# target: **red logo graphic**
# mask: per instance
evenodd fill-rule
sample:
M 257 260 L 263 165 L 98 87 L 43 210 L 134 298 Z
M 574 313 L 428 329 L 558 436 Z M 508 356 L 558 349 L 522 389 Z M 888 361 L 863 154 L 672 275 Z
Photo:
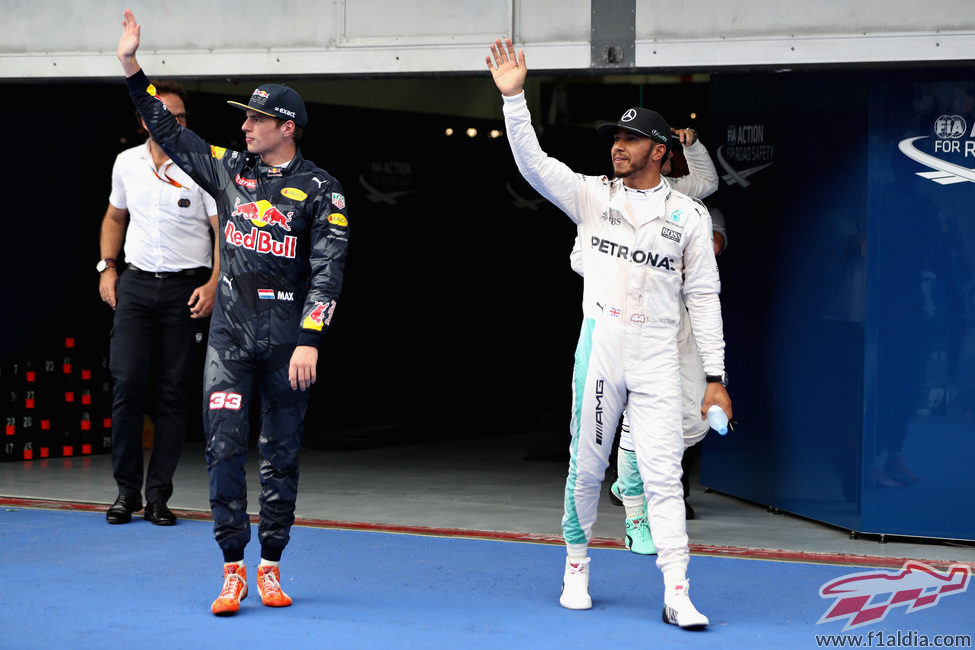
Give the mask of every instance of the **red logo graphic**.
M 286 214 L 283 213 L 271 205 L 262 215 L 262 220 L 271 225 L 277 225 L 287 231 L 291 230 L 289 223 L 294 212 L 290 212 Z
M 211 393 L 209 400 L 209 406 L 210 410 L 221 409 L 240 410 L 242 403 L 242 396 L 236 393 L 220 391 Z
M 328 326 L 334 313 L 336 302 L 333 300 L 326 304 L 320 301 L 316 301 L 313 310 L 305 318 L 302 323 L 303 328 L 321 331 L 324 326 Z
M 271 225 L 275 225 L 287 231 L 291 231 L 289 223 L 294 212 L 283 213 L 266 200 L 241 204 L 239 196 L 235 201 L 234 210 L 230 216 L 242 216 L 253 221 L 257 226 Z
M 321 326 L 325 315 L 326 306 L 323 302 L 316 302 L 315 309 L 309 314 L 308 318 L 315 322 L 317 324 Z
M 235 201 L 235 208 L 231 215 L 232 216 L 241 216 L 253 220 L 259 220 L 260 216 L 260 211 L 256 202 L 241 204 L 238 196 Z
M 952 565 L 946 575 L 927 565 L 916 561 L 908 561 L 897 573 L 890 573 L 877 570 L 843 576 L 823 585 L 818 593 L 823 599 L 836 598 L 835 602 L 816 624 L 832 621 L 846 620 L 843 631 L 884 620 L 891 608 L 905 605 L 907 614 L 937 605 L 942 596 L 958 594 L 967 590 L 971 569 L 968 565 Z
M 246 188 L 251 190 L 255 190 L 257 186 L 257 179 L 248 179 L 244 178 L 237 174 L 235 178 L 235 183 Z M 235 208 L 239 203 L 239 198 L 235 202 Z
M 230 245 L 255 251 L 260 254 L 268 254 L 291 259 L 295 258 L 297 245 L 297 236 L 286 236 L 284 241 L 278 241 L 273 238 L 270 232 L 261 230 L 254 226 L 248 234 L 237 230 L 233 222 L 228 222 L 224 233 L 226 242 Z

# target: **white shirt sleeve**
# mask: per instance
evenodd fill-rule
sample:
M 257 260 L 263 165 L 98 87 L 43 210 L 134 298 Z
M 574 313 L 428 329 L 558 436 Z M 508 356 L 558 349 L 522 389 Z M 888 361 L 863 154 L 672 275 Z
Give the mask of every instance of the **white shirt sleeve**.
M 678 178 L 668 178 L 668 182 L 677 190 L 693 198 L 702 199 L 714 193 L 718 188 L 718 178 L 716 170 L 708 152 L 698 138 L 693 144 L 682 148 L 688 166 L 689 174 Z
M 116 157 L 112 172 L 111 189 L 109 200 L 110 204 L 116 208 L 123 210 L 127 210 L 127 204 L 125 188 L 120 165 L 119 157 Z
M 201 188 L 198 188 L 202 196 L 206 215 L 209 216 L 217 215 L 217 207 L 215 201 L 210 194 Z
M 713 252 L 711 219 L 705 208 L 699 206 L 702 218 L 698 225 L 688 233 L 689 237 L 684 253 L 684 296 L 694 335 L 706 374 L 721 374 L 724 370 L 724 351 L 723 326 L 719 296 L 720 284 L 716 260 Z
M 573 247 L 570 253 L 570 268 L 581 276 L 584 276 L 583 252 L 581 241 L 581 234 L 577 229 L 577 234 L 575 238 Z

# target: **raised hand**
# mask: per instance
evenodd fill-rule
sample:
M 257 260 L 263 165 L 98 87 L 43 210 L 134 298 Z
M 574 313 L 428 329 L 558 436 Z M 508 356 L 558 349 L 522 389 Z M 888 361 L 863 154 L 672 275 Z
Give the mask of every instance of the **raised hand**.
M 696 140 L 697 135 L 695 130 L 690 128 L 679 129 L 675 128 L 671 128 L 672 133 L 678 137 L 682 146 L 691 146 Z
M 486 63 L 498 88 L 502 94 L 508 96 L 515 95 L 521 92 L 527 75 L 527 69 L 523 50 L 519 51 L 517 55 L 510 39 L 506 39 L 503 45 L 501 39 L 497 39 L 490 47 L 492 56 L 486 56 Z
M 122 32 L 117 51 L 117 55 L 125 70 L 126 76 L 130 76 L 138 71 L 139 67 L 135 60 L 135 55 L 140 43 L 141 31 L 141 27 L 136 21 L 133 14 L 130 9 L 126 8 L 123 13 Z

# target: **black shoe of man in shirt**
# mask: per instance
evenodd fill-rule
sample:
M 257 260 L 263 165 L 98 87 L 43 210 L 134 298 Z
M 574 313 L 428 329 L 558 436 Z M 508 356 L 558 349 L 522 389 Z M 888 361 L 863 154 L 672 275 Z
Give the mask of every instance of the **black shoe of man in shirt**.
M 131 514 L 143 508 L 142 500 L 140 495 L 124 495 L 120 494 L 114 503 L 106 512 L 106 519 L 109 524 L 121 524 L 128 523 L 131 519 Z
M 147 501 L 144 513 L 144 519 L 155 525 L 164 526 L 170 526 L 176 524 L 176 516 L 167 506 L 163 501 Z

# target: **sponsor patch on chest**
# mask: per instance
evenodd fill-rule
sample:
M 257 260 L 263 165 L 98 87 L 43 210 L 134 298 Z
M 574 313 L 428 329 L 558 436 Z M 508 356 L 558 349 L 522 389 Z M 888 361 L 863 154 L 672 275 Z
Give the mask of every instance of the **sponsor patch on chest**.
M 682 233 L 676 231 L 669 228 L 665 226 L 662 228 L 661 233 L 662 236 L 675 242 L 679 243 L 681 240 Z

